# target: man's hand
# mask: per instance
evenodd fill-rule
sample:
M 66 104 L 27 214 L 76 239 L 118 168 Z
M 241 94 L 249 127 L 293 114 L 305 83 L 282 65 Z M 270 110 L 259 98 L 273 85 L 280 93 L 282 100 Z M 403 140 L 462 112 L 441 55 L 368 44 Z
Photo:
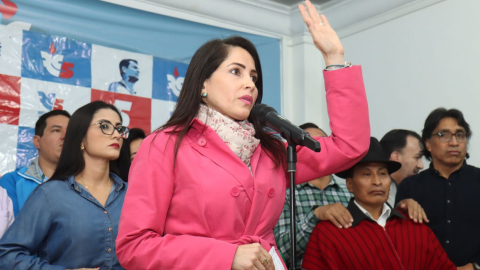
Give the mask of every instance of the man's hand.
M 475 269 L 472 263 L 470 263 L 464 266 L 458 267 L 456 268 L 459 270 L 475 270 Z
M 335 203 L 329 205 L 321 206 L 317 207 L 314 211 L 314 213 L 319 220 L 323 221 L 327 220 L 331 222 L 339 228 L 347 228 L 352 226 L 353 218 L 348 210 L 340 203 Z
M 404 212 L 408 213 L 409 217 L 416 223 L 423 223 L 424 221 L 429 224 L 429 221 L 426 214 L 421 206 L 415 200 L 411 199 L 405 199 L 400 202 L 399 201 L 398 207 Z

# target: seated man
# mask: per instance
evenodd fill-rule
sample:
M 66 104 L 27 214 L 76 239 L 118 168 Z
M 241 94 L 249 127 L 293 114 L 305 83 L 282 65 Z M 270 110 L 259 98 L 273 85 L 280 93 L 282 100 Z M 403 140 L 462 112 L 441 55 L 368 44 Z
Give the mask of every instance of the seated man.
M 307 246 L 302 266 L 305 270 L 314 269 L 420 269 L 425 270 L 456 269 L 455 265 L 451 262 L 430 228 L 423 223 L 415 223 L 396 210 L 389 207 L 386 203 L 389 194 L 390 180 L 389 175 L 398 170 L 402 166 L 398 162 L 390 161 L 382 149 L 377 139 L 371 137 L 370 148 L 366 156 L 350 169 L 336 175 L 346 179 L 347 188 L 352 192 L 354 197 L 350 201 L 347 207 L 354 219 L 352 226 L 346 229 L 341 229 L 328 222 L 319 222 L 313 231 Z
M 331 174 L 317 179 L 313 179 L 308 182 L 300 184 L 295 186 L 296 210 L 296 258 L 296 267 L 300 268 L 302 262 L 305 249 L 311 234 L 316 224 L 321 221 L 329 221 L 339 228 L 347 228 L 351 226 L 353 219 L 346 207 L 352 195 L 344 184 L 338 183 Z M 278 247 L 287 266 L 291 266 L 290 223 L 290 192 L 287 188 L 286 198 L 282 214 L 274 230 L 275 239 Z M 427 220 L 423 210 L 418 203 L 410 199 L 404 201 L 399 204 L 401 208 L 408 211 L 412 219 L 416 222 L 422 222 Z M 327 137 L 326 133 L 313 123 L 305 123 L 299 127 L 306 131 L 313 137 Z

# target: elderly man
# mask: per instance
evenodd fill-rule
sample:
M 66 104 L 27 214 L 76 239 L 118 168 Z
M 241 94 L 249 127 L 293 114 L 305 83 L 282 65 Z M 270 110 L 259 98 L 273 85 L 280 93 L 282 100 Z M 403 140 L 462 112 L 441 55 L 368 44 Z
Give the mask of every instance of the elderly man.
M 366 156 L 350 169 L 336 175 L 346 179 L 347 188 L 354 194 L 347 207 L 354 219 L 352 226 L 347 229 L 341 229 L 328 222 L 319 222 L 313 231 L 305 253 L 302 267 L 307 270 L 312 269 L 421 269 L 426 270 L 457 269 L 450 260 L 433 233 L 425 224 L 415 223 L 396 210 L 391 208 L 386 202 L 388 198 L 391 179 L 389 175 L 398 170 L 402 166 L 398 162 L 390 161 L 381 147 L 377 139 L 371 137 L 370 148 Z
M 472 134 L 469 126 L 460 110 L 439 108 L 430 113 L 425 122 L 422 137 L 425 157 L 432 161 L 429 168 L 417 175 L 406 178 L 400 185 L 396 197 L 397 202 L 406 198 L 412 198 L 418 201 L 424 208 L 430 220 L 429 225 L 452 261 L 461 269 L 480 269 L 480 202 L 479 198 L 480 190 L 480 169 L 466 164 L 468 142 Z
M 352 216 L 346 207 L 352 195 L 344 184 L 339 183 L 331 174 L 323 177 L 301 184 L 295 186 L 296 207 L 296 239 L 297 243 L 296 250 L 296 267 L 300 268 L 302 262 L 305 249 L 311 234 L 316 224 L 322 221 L 330 221 L 336 226 L 342 228 L 347 228 L 351 226 L 353 220 Z M 274 230 L 275 239 L 278 247 L 286 264 L 290 265 L 291 259 L 290 255 L 291 251 L 290 240 L 290 209 L 289 205 L 290 197 L 288 190 L 282 214 Z M 399 204 L 403 211 L 408 211 L 411 218 L 416 222 L 428 221 L 423 214 L 423 210 L 419 204 L 413 200 L 406 200 Z M 326 133 L 316 125 L 312 123 L 306 123 L 299 126 L 306 131 L 313 137 L 327 137 Z

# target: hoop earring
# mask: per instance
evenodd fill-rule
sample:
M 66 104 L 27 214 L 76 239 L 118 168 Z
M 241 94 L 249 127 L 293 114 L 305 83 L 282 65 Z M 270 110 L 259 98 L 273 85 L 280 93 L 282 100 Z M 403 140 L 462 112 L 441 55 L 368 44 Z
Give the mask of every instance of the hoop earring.
M 206 98 L 208 94 L 206 93 L 208 92 L 203 92 L 201 95 L 202 98 Z

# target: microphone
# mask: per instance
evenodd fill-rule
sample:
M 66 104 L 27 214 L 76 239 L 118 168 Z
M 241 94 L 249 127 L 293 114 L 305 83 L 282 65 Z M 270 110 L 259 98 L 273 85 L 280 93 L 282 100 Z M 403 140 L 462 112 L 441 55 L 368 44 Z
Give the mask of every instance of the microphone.
M 291 122 L 280 115 L 278 113 L 275 109 L 265 104 L 258 104 L 253 107 L 251 113 L 252 117 L 257 118 L 261 124 L 270 128 L 276 131 L 284 138 L 290 143 L 292 142 L 297 145 L 304 146 L 316 152 L 320 152 L 320 143 L 312 138 L 308 133 L 297 126 L 293 125 Z

